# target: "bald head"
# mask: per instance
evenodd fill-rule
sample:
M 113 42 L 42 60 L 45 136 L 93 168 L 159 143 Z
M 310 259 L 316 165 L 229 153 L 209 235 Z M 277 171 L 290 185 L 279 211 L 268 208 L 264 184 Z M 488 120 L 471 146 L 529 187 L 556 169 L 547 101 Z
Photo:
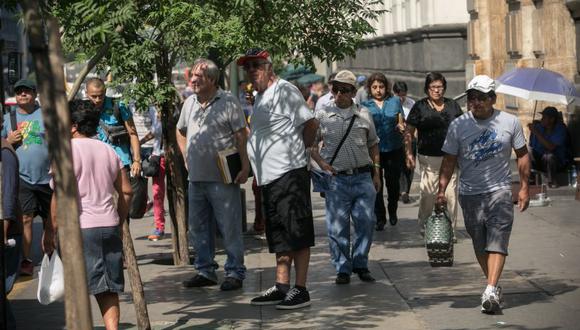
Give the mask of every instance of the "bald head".
M 104 82 L 98 78 L 92 78 L 86 81 L 86 94 L 89 100 L 93 103 L 95 107 L 99 109 L 103 106 L 105 98 L 105 94 L 106 90 Z

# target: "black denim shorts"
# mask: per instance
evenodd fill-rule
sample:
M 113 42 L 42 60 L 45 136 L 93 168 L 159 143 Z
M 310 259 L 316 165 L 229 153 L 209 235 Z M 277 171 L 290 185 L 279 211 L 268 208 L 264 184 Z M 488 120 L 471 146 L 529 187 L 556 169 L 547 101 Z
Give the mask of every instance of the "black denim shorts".
M 268 243 L 270 253 L 276 253 L 296 251 L 313 246 L 315 238 L 314 231 L 312 209 L 310 191 L 310 174 L 305 167 L 292 170 L 286 173 L 281 177 L 270 183 L 261 187 L 263 213 L 266 223 L 266 236 Z

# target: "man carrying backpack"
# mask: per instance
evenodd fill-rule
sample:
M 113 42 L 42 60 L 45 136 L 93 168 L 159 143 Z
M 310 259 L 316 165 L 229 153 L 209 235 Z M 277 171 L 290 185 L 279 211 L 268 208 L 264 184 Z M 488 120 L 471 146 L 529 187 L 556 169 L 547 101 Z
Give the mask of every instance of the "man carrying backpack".
M 119 157 L 128 175 L 133 176 L 140 176 L 141 168 L 140 145 L 139 138 L 133 120 L 131 111 L 122 103 L 118 103 L 111 98 L 105 96 L 106 90 L 104 82 L 98 78 L 91 78 L 86 83 L 86 94 L 88 98 L 95 106 L 95 108 L 101 111 L 100 122 L 98 129 L 98 139 L 111 145 Z
M 23 235 L 22 251 L 23 259 L 21 263 L 20 274 L 30 276 L 33 272 L 33 264 L 31 258 L 31 250 L 33 235 L 32 225 L 34 217 L 38 215 L 44 220 L 45 235 L 49 235 L 48 231 L 52 228 L 48 220 L 52 190 L 49 185 L 50 178 L 49 173 L 49 155 L 41 108 L 36 102 L 36 84 L 30 80 L 20 79 L 14 86 L 17 107 L 4 116 L 4 125 L 2 129 L 2 137 L 16 150 L 16 154 L 20 162 L 19 167 L 20 180 L 18 197 L 20 202 L 22 213 Z

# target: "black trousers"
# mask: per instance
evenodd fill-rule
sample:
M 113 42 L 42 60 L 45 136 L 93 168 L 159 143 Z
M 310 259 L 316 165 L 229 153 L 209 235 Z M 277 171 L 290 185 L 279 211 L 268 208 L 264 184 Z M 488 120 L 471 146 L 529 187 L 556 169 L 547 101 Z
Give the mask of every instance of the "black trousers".
M 377 196 L 375 204 L 375 212 L 377 219 L 377 223 L 386 223 L 386 211 L 388 210 L 389 217 L 396 216 L 400 191 L 400 176 L 403 169 L 404 161 L 404 156 L 403 147 L 389 152 L 380 152 L 381 174 L 381 189 L 377 192 Z M 383 186 L 386 186 L 388 195 L 387 200 L 388 204 L 386 210 L 383 196 Z

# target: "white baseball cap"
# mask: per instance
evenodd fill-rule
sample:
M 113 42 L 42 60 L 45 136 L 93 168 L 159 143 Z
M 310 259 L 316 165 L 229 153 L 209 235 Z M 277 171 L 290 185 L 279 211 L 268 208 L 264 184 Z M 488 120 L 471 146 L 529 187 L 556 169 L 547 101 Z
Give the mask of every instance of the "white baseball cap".
M 496 90 L 495 89 L 495 82 L 493 79 L 486 75 L 476 75 L 469 83 L 467 89 L 467 91 L 472 90 L 476 90 L 485 93 Z

